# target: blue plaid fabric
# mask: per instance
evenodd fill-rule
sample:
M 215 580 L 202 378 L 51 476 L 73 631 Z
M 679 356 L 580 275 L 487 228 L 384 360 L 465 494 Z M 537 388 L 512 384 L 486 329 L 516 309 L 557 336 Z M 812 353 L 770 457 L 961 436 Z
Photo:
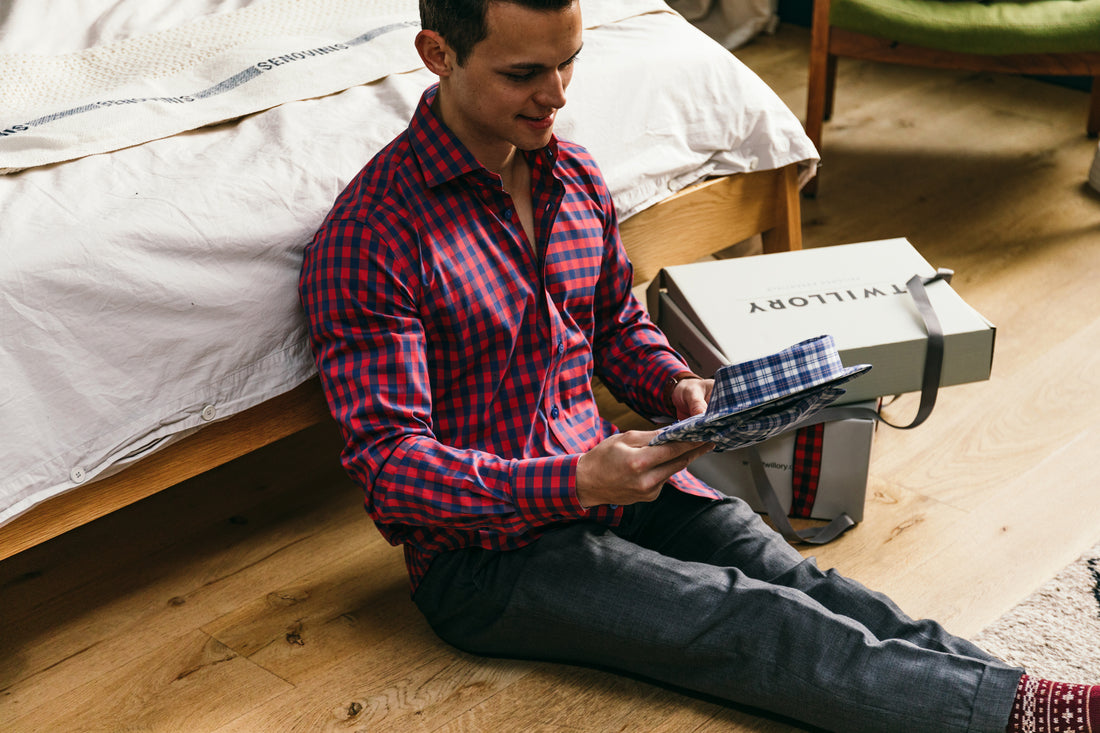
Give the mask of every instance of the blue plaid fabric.
M 788 430 L 833 402 L 846 392 L 839 386 L 872 368 L 867 364 L 844 368 L 832 336 L 824 335 L 797 344 L 785 350 L 753 360 L 720 368 L 716 374 L 713 392 L 706 412 L 663 428 L 651 443 L 656 444 L 672 441 L 713 442 L 717 451 L 735 449 L 758 443 Z

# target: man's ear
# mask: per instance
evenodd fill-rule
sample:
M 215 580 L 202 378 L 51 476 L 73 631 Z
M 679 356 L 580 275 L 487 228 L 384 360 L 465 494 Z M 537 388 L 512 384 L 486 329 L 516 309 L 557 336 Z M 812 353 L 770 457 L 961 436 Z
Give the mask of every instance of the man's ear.
M 450 75 L 454 58 L 446 42 L 439 33 L 429 30 L 422 30 L 415 36 L 415 46 L 421 58 L 428 70 L 441 77 L 445 77 Z

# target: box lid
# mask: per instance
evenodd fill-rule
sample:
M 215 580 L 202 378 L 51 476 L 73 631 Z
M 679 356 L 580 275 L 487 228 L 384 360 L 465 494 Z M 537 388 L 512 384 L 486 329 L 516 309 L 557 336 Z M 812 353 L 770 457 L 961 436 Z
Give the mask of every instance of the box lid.
M 936 271 L 905 238 L 893 239 L 690 264 L 663 269 L 647 292 L 650 312 L 665 331 L 691 328 L 727 363 L 743 361 L 778 351 L 807 338 L 831 333 L 845 364 L 872 363 L 873 370 L 849 384 L 846 401 L 920 390 L 926 339 L 925 326 L 905 283 L 915 274 L 931 277 Z M 941 386 L 985 379 L 990 375 L 995 330 L 992 324 L 964 301 L 946 282 L 936 281 L 926 288 L 945 335 L 945 356 Z M 703 359 L 691 366 L 709 371 L 715 366 Z

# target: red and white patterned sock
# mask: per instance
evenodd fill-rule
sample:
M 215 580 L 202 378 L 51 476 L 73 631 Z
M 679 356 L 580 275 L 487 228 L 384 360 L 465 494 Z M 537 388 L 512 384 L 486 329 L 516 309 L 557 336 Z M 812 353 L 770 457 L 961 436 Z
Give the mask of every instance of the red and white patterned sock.
M 1100 685 L 1094 686 L 1056 682 L 1025 675 L 1020 680 L 1006 733 L 1095 733 L 1100 733 Z

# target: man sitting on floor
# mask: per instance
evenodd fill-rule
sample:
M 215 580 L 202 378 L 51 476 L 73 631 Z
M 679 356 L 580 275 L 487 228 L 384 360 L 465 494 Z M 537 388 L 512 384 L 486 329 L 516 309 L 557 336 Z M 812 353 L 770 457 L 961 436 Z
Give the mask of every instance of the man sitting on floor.
M 691 373 L 631 294 L 632 270 L 618 235 L 615 208 L 598 169 L 585 150 L 552 134 L 583 42 L 578 0 L 422 0 L 417 50 L 440 82 L 426 90 L 408 128 L 375 157 L 344 190 L 306 252 L 300 287 L 324 389 L 347 440 L 342 463 L 365 491 L 367 509 L 387 540 L 404 546 L 415 601 L 441 638 L 469 652 L 607 666 L 842 731 L 1034 731 L 1034 722 L 1065 713 L 1054 730 L 1083 730 L 1100 717 L 1100 688 L 1059 686 L 1027 676 L 930 621 L 913 621 L 882 595 L 804 559 L 740 500 L 725 497 L 682 470 L 711 446 L 679 442 L 651 446 L 652 432 L 617 433 L 597 412 L 589 380 L 595 371 L 615 393 L 644 414 L 686 417 L 704 411 L 713 383 Z

